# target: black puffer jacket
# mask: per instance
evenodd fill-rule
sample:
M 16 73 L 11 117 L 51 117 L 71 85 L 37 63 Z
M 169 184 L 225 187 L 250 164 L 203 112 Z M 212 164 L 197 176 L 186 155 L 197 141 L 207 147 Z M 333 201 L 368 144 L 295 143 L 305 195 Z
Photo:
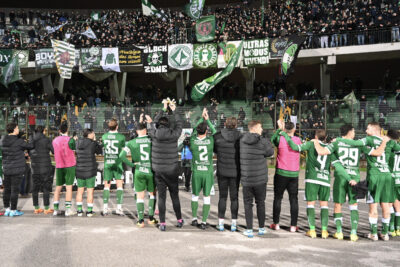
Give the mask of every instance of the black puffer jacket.
M 255 186 L 260 184 L 267 183 L 268 179 L 268 170 L 266 161 L 266 157 L 272 156 L 274 153 L 274 149 L 269 140 L 257 134 L 253 133 L 246 133 L 240 140 L 240 154 L 241 176 L 241 181 L 244 186 Z
M 76 177 L 80 179 L 86 179 L 94 177 L 97 175 L 97 165 L 96 158 L 95 154 L 102 154 L 102 146 L 95 141 L 88 138 L 81 138 L 83 139 L 78 139 L 76 147 L 77 160 L 76 169 Z
M 54 151 L 51 140 L 42 133 L 36 133 L 33 138 L 33 143 L 35 148 L 29 152 L 31 160 L 31 165 L 33 174 L 42 174 L 47 173 L 53 170 L 51 162 L 50 152 L 54 154 Z
M 26 163 L 25 155 L 24 151 L 33 149 L 34 147 L 33 143 L 27 143 L 21 138 L 17 136 L 13 135 L 7 135 L 3 138 L 2 143 L 3 167 L 3 171 L 4 175 L 21 175 L 25 173 Z
M 242 134 L 236 129 L 223 129 L 214 135 L 214 151 L 217 155 L 217 174 L 222 176 L 235 178 L 240 176 L 240 170 L 239 141 Z
M 170 173 L 176 171 L 179 166 L 178 149 L 178 140 L 181 134 L 182 130 L 182 126 L 183 122 L 176 109 L 174 113 L 175 121 L 175 127 L 173 128 L 167 127 L 160 125 L 156 130 L 153 122 L 152 127 L 153 128 L 149 131 L 149 135 L 152 139 L 152 168 L 155 173 L 160 172 L 166 173 Z M 157 121 L 163 115 L 161 110 L 154 120 Z

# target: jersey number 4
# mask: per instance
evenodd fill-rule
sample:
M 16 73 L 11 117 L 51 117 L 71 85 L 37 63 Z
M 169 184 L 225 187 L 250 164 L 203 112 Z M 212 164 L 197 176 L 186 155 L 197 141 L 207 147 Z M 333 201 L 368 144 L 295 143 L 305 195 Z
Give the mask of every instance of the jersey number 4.
M 106 140 L 104 141 L 105 147 L 105 154 L 108 154 L 113 155 L 118 154 L 118 147 L 116 145 L 120 141 L 116 140 Z

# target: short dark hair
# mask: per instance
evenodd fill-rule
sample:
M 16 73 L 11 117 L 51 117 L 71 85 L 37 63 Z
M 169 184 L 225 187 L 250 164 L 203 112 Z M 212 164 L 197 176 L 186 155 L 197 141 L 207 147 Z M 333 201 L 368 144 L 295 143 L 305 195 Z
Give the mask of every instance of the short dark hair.
M 111 118 L 108 124 L 108 126 L 109 130 L 114 131 L 117 129 L 118 123 L 116 119 L 115 118 Z
M 379 130 L 381 130 L 381 127 L 379 123 L 377 122 L 369 122 L 368 125 L 376 128 Z
M 18 125 L 16 123 L 12 122 L 11 122 L 7 124 L 6 129 L 7 133 L 9 133 L 9 134 L 13 133 L 15 129 Z
M 318 140 L 323 141 L 327 140 L 326 139 L 326 131 L 323 129 L 319 129 L 315 131 L 315 136 L 316 136 Z
M 261 124 L 261 121 L 259 120 L 250 120 L 252 121 L 248 122 L 248 128 L 250 129 L 254 127 L 259 124 Z
M 138 123 L 136 131 L 137 130 L 142 130 L 147 129 L 147 127 L 146 123 L 141 122 L 143 123 Z
M 344 124 L 346 125 L 342 125 L 340 128 L 340 132 L 341 136 L 346 136 L 349 132 L 353 130 L 354 128 L 353 126 L 349 124 Z
M 41 126 L 37 126 L 35 132 L 38 133 L 43 133 L 45 128 L 46 127 L 39 125 Z
M 387 133 L 387 136 L 393 140 L 398 140 L 400 138 L 400 134 L 399 131 L 393 129 L 389 129 Z
M 65 134 L 68 130 L 68 124 L 65 122 L 64 122 L 60 125 L 59 130 L 62 134 Z
M 225 126 L 228 129 L 235 129 L 237 126 L 237 121 L 236 117 L 229 117 L 226 119 Z
M 206 122 L 203 122 L 199 124 L 196 128 L 197 133 L 201 135 L 205 134 L 207 130 L 208 125 L 207 124 Z
M 293 122 L 286 122 L 285 125 L 285 130 L 290 131 L 295 128 L 295 126 Z
M 83 133 L 83 137 L 87 138 L 89 134 L 93 133 L 94 132 L 93 129 L 88 128 L 86 129 L 85 129 Z
M 169 119 L 166 117 L 161 117 L 158 122 L 159 125 L 162 125 L 166 127 L 169 127 Z

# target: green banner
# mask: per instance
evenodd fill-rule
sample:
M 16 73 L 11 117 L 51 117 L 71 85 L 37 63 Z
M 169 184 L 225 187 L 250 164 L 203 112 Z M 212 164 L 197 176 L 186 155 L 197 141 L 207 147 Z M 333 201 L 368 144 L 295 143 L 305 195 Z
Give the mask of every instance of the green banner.
M 13 50 L 13 57 L 18 57 L 19 65 L 20 68 L 24 68 L 28 67 L 29 55 L 29 51 L 27 50 Z
M 210 43 L 206 44 L 194 44 L 193 55 L 193 64 L 194 68 L 199 68 L 203 69 L 208 68 L 216 68 L 217 66 L 218 53 L 217 52 L 217 45 L 214 43 Z
M 21 80 L 21 75 L 19 66 L 18 59 L 19 58 L 15 57 L 11 59 L 9 63 L 2 68 L 2 74 L 0 77 L 0 82 L 7 87 L 8 87 L 9 84 L 19 80 Z
M 12 53 L 13 53 L 12 49 L 0 49 L 0 67 L 4 66 L 8 64 L 12 58 Z
M 213 41 L 215 37 L 215 17 L 216 16 L 213 15 L 209 16 L 203 17 L 196 21 L 196 25 L 195 27 L 196 33 L 196 37 L 198 42 L 206 42 Z
M 205 1 L 206 0 L 191 0 L 189 4 L 185 5 L 185 7 L 184 9 L 186 14 L 193 19 L 199 19 L 202 13 Z
M 191 97 L 193 101 L 200 101 L 204 96 L 204 95 L 217 85 L 220 81 L 232 73 L 240 58 L 241 52 L 242 52 L 243 42 L 241 42 L 237 50 L 236 51 L 232 56 L 226 68 L 221 71 L 218 72 L 212 76 L 195 85 L 192 90 Z
M 80 52 L 80 56 L 82 72 L 88 72 L 101 69 L 101 65 L 100 64 L 102 56 L 101 51 L 102 53 L 102 49 L 99 47 L 93 47 L 89 48 L 81 48 Z
M 281 62 L 281 68 L 282 74 L 286 76 L 288 75 L 290 70 L 293 66 L 296 60 L 301 47 L 305 41 L 305 37 L 303 36 L 294 36 L 294 35 L 289 37 L 289 41 L 284 51 Z

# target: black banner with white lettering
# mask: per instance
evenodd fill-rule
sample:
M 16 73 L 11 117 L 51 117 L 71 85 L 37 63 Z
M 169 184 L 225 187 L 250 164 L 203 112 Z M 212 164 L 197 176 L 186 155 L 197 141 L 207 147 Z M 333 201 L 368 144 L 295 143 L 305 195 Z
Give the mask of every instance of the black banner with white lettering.
M 151 47 L 146 47 L 143 51 L 143 65 L 145 73 L 166 73 L 168 70 L 168 50 L 167 46 L 153 46 Z
M 44 49 L 35 50 L 35 60 L 36 68 L 41 69 L 45 69 L 52 68 L 56 67 L 54 52 L 55 51 L 51 48 L 47 49 L 48 48 Z

